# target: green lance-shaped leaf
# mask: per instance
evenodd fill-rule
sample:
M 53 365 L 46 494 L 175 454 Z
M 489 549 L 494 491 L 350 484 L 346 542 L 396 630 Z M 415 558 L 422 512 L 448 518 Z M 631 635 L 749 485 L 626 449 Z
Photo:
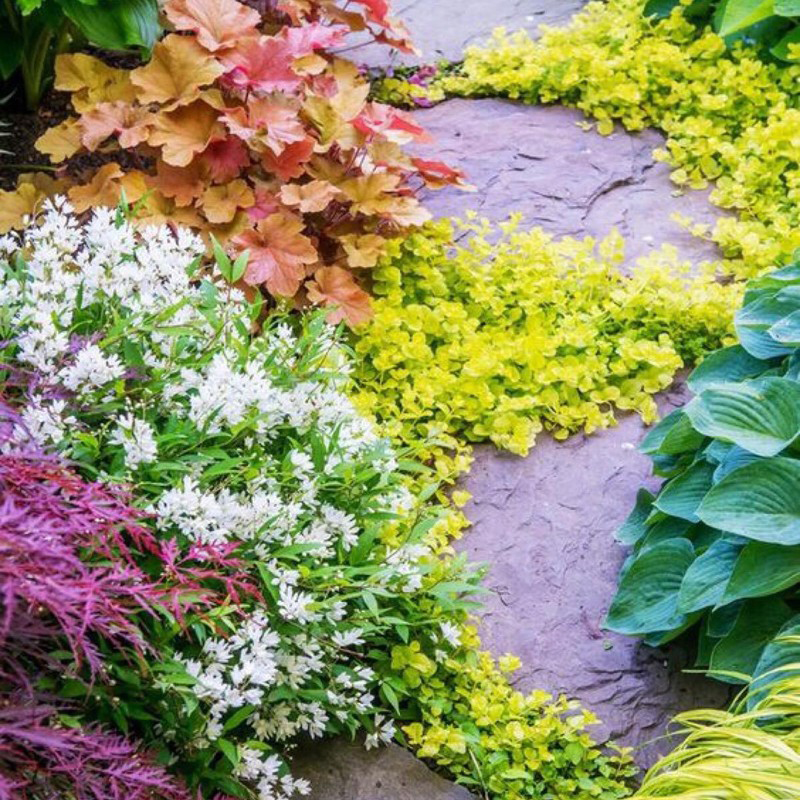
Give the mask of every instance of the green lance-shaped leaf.
M 727 36 L 745 29 L 773 15 L 775 0 L 724 0 L 716 18 L 717 30 L 721 36 Z
M 722 384 L 707 388 L 686 406 L 686 413 L 696 430 L 708 436 L 731 442 L 752 453 L 766 457 L 777 455 L 796 439 L 800 431 L 800 384 L 784 378 L 769 377 L 747 382 Z
M 686 538 L 677 538 L 662 542 L 643 552 L 627 570 L 623 577 L 604 624 L 608 629 L 625 634 L 644 634 L 649 632 L 664 631 L 680 627 L 687 618 L 677 610 L 678 595 L 683 578 L 695 555 L 693 545 Z
M 755 540 L 786 545 L 800 544 L 800 464 L 797 460 L 781 457 L 775 457 L 744 466 L 732 472 L 715 485 L 704 498 L 698 510 L 698 517 L 709 526 Z
M 676 409 L 661 420 L 645 437 L 639 447 L 640 452 L 649 455 L 678 455 L 696 450 L 704 440 L 703 435 L 695 431 L 682 409 Z

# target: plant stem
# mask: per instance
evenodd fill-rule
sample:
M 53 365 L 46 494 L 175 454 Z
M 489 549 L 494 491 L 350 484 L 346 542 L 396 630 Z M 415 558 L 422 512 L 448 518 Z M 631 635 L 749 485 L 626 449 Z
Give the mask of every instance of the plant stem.
M 41 100 L 43 92 L 43 78 L 53 34 L 52 30 L 45 24 L 32 43 L 25 42 L 26 51 L 30 52 L 30 56 L 24 55 L 21 67 L 27 108 L 31 111 L 35 111 Z

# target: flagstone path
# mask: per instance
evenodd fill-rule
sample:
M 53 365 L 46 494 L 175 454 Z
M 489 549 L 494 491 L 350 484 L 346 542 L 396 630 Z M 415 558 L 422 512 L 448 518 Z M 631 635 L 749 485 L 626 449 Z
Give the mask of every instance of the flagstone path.
M 662 652 L 602 630 L 600 625 L 613 595 L 623 553 L 612 534 L 628 514 L 640 484 L 658 485 L 650 476 L 649 461 L 635 450 L 646 429 L 636 416 L 627 415 L 613 429 L 557 442 L 544 435 L 524 460 L 487 446 L 477 447 L 475 464 L 463 483 L 474 497 L 465 510 L 473 525 L 458 547 L 475 560 L 491 565 L 485 583 L 490 590 L 480 624 L 484 644 L 497 655 L 512 651 L 524 662 L 515 682 L 519 689 L 542 688 L 576 697 L 603 721 L 593 732 L 600 741 L 610 738 L 636 747 L 636 761 L 645 767 L 671 746 L 661 738 L 669 720 L 678 710 L 725 703 L 728 695 L 721 685 L 680 671 L 691 666 L 686 652 L 676 645 Z M 708 223 L 716 213 L 702 192 L 676 193 L 665 166 L 653 162 L 651 152 L 662 140 L 655 130 L 632 135 L 619 131 L 607 137 L 580 129 L 581 114 L 561 107 L 526 107 L 500 100 L 452 100 L 415 114 L 436 139 L 422 151 L 463 168 L 478 191 L 470 194 L 448 189 L 430 193 L 425 202 L 436 216 L 458 216 L 471 209 L 496 222 L 520 211 L 525 226 L 539 225 L 557 235 L 602 237 L 616 226 L 627 240 L 626 269 L 634 269 L 636 259 L 667 243 L 676 247 L 681 257 L 695 264 L 716 257 L 714 246 L 689 235 L 670 217 L 674 211 Z M 439 777 L 397 745 L 370 752 L 343 740 L 303 749 L 297 756 L 298 771 L 313 779 L 313 800 L 467 800 L 470 794 Z M 582 3 L 575 0 L 408 0 L 396 7 L 428 54 L 457 57 L 465 46 L 501 23 L 512 29 L 567 20 Z M 685 402 L 685 395 L 680 385 L 659 400 L 665 412 Z

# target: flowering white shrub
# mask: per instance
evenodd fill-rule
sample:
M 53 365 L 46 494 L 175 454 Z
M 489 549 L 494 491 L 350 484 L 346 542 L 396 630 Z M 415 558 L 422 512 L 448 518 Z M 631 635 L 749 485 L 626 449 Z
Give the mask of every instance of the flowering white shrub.
M 15 435 L 58 450 L 89 478 L 131 483 L 158 536 L 161 559 L 135 554 L 155 580 L 171 585 L 164 561 L 192 574 L 196 596 L 208 603 L 184 620 L 162 608 L 163 624 L 151 622 L 148 661 L 135 667 L 110 655 L 114 692 L 94 690 L 86 714 L 138 733 L 208 797 L 217 792 L 270 800 L 308 793 L 308 784 L 291 776 L 276 746 L 302 734 L 312 737 L 366 728 L 368 747 L 392 739 L 397 699 L 387 679 L 392 645 L 408 641 L 409 631 L 444 657 L 458 645 L 465 604 L 450 595 L 444 611 L 436 587 L 455 574 L 464 590 L 463 567 L 434 558 L 424 537 L 444 511 L 414 500 L 393 450 L 353 408 L 344 391 L 348 361 L 332 329 L 316 316 L 300 322 L 277 321 L 256 333 L 262 309 L 201 266 L 202 242 L 189 232 L 161 227 L 137 231 L 118 214 L 101 208 L 82 226 L 64 201 L 54 201 L 21 236 L 0 239 L 5 268 L 0 288 L 0 355 L 5 371 L 4 396 L 23 413 Z

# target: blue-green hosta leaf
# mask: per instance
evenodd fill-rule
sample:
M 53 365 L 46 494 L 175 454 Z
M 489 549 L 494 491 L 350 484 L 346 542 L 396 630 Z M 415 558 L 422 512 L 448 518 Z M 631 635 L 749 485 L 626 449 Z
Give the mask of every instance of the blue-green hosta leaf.
M 786 545 L 800 544 L 800 461 L 782 457 L 775 457 L 744 466 L 732 472 L 711 488 L 698 508 L 698 517 L 709 526 L 755 540 Z
M 735 314 L 735 327 L 741 344 L 749 353 L 757 358 L 766 359 L 791 353 L 792 348 L 775 341 L 769 334 L 769 329 L 794 312 L 800 310 L 800 286 L 791 285 L 776 291 L 758 292 L 753 300 L 749 302 Z
M 708 436 L 731 442 L 754 454 L 767 457 L 776 455 L 786 448 L 800 433 L 800 383 L 783 378 L 769 377 L 746 382 L 721 384 L 707 388 L 690 402 L 685 411 L 695 429 Z
M 680 475 L 668 482 L 657 497 L 654 506 L 659 510 L 672 516 L 693 522 L 697 522 L 699 518 L 696 512 L 706 494 L 712 487 L 713 475 L 715 467 L 704 460 L 693 465 Z
M 704 437 L 695 431 L 682 409 L 676 409 L 665 417 L 652 429 L 648 433 L 642 441 L 639 447 L 640 452 L 649 455 L 659 454 L 664 455 L 678 455 L 696 450 L 702 442 Z
M 773 340 L 787 346 L 795 347 L 800 346 L 800 311 L 795 311 L 784 317 L 769 328 L 767 332 Z
M 717 605 L 724 594 L 726 585 L 742 548 L 743 543 L 720 538 L 692 563 L 684 576 L 679 593 L 678 608 L 681 613 L 689 613 Z
M 642 551 L 660 543 L 660 542 L 678 537 L 687 537 L 693 527 L 692 523 L 686 520 L 675 517 L 667 516 L 650 523 L 645 535 L 637 544 L 638 552 Z
M 756 358 L 739 345 L 719 349 L 709 355 L 696 367 L 687 380 L 688 385 L 695 394 L 699 394 L 704 389 L 714 384 L 734 382 L 759 376 L 768 366 L 762 359 Z
M 710 663 L 710 671 L 717 673 L 740 673 L 743 677 L 738 679 L 722 674 L 713 675 L 726 682 L 739 683 L 754 674 L 765 646 L 771 641 L 788 619 L 793 615 L 788 605 L 777 597 L 766 597 L 747 601 L 743 606 L 731 631 L 717 644 L 712 653 Z
M 736 445 L 732 445 L 730 450 L 724 458 L 720 462 L 715 470 L 713 478 L 714 482 L 717 483 L 736 469 L 746 465 L 760 460 L 762 458 Z
M 717 32 L 724 37 L 741 31 L 773 15 L 775 0 L 723 0 L 723 4 L 716 18 L 717 26 Z
M 775 680 L 788 675 L 796 676 L 800 671 L 800 640 L 800 615 L 795 615 L 783 625 L 772 640 L 767 643 L 754 670 L 755 679 L 748 688 L 747 704 L 749 709 L 763 696 L 763 691 Z M 791 665 L 792 669 L 784 669 Z
M 756 541 L 750 541 L 739 554 L 721 598 L 721 604 L 726 604 L 739 599 L 765 596 L 778 593 L 800 581 L 800 548 Z
M 622 578 L 617 592 L 605 621 L 605 625 L 608 629 L 625 634 L 642 634 L 669 630 L 683 625 L 686 617 L 677 610 L 678 593 L 684 574 L 694 559 L 694 548 L 686 538 L 675 538 L 660 543 L 642 553 L 629 567 Z
M 648 529 L 646 522 L 651 510 L 654 497 L 651 493 L 644 489 L 639 489 L 635 506 L 623 524 L 616 530 L 615 537 L 620 543 L 628 545 L 634 544 L 646 534 Z

